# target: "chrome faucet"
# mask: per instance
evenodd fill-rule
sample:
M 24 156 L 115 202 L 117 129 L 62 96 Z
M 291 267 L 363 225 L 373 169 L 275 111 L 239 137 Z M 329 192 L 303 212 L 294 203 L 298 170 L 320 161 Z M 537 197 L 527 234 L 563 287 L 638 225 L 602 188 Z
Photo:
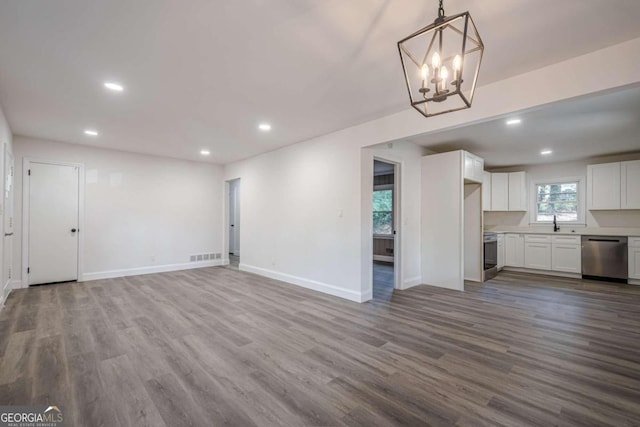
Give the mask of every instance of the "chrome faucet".
M 554 232 L 558 232 L 560 229 L 557 225 L 556 216 L 555 214 L 553 217 Z

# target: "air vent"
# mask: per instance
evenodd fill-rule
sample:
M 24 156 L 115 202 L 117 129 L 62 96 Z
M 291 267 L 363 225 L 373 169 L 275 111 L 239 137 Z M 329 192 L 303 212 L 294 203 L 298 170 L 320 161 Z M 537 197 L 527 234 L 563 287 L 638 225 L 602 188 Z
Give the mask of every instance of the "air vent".
M 203 254 L 198 254 L 190 255 L 189 259 L 190 261 L 191 262 L 200 262 L 213 260 L 217 259 L 221 259 L 221 254 L 219 253 L 207 253 Z

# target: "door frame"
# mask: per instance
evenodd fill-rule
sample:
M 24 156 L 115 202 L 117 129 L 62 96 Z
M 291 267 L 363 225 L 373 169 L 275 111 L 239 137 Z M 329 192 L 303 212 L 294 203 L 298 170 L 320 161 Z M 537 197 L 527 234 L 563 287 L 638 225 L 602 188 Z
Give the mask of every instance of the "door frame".
M 230 187 L 231 181 L 237 181 L 241 184 L 241 177 L 232 178 L 224 180 L 224 189 L 223 212 L 223 225 L 224 229 L 223 236 L 223 242 L 224 264 L 227 265 L 230 263 L 229 252 L 230 251 L 229 242 L 230 237 L 229 234 L 230 224 L 231 218 L 229 217 Z M 236 200 L 236 207 L 241 206 L 241 195 L 239 199 Z M 242 209 L 240 207 L 240 222 L 241 222 Z M 240 186 L 240 195 L 242 191 Z M 238 234 L 238 239 L 240 239 L 240 235 Z
M 393 157 L 393 155 L 388 156 L 380 155 L 373 155 L 372 160 L 372 165 L 375 160 L 394 165 L 393 203 L 393 226 L 395 231 L 394 240 L 394 290 L 403 290 L 403 279 L 401 259 L 402 233 L 401 229 L 402 225 L 401 201 L 402 195 L 401 189 L 402 181 L 401 183 L 402 161 Z M 373 249 L 368 256 L 370 270 L 372 271 L 374 262 L 373 257 Z M 373 296 L 373 276 L 372 273 L 369 282 L 369 295 Z M 372 204 L 369 214 L 370 221 L 372 225 L 373 211 L 373 205 Z M 373 229 L 371 225 L 370 231 L 371 241 L 373 245 Z M 371 186 L 371 200 L 373 197 L 373 186 Z
M 66 166 L 77 167 L 79 172 L 78 179 L 78 237 L 77 282 L 83 281 L 83 268 L 84 236 L 85 232 L 84 221 L 85 176 L 85 167 L 83 163 L 77 163 L 60 161 L 37 158 L 23 157 L 22 182 L 22 197 L 23 195 L 22 211 L 22 287 L 26 288 L 30 285 L 27 270 L 29 263 L 29 232 L 30 196 L 29 191 L 30 185 L 30 176 L 28 173 L 32 163 L 39 163 L 60 166 Z

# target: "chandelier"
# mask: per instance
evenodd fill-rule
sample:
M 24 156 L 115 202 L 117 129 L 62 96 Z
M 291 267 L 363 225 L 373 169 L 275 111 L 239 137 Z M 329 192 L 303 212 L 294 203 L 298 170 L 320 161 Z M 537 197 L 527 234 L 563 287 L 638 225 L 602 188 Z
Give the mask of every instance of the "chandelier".
M 426 117 L 430 117 L 471 107 L 482 57 L 484 46 L 469 12 L 446 17 L 444 13 L 443 0 L 439 0 L 438 16 L 433 23 L 398 42 L 398 47 L 411 103 L 413 107 Z

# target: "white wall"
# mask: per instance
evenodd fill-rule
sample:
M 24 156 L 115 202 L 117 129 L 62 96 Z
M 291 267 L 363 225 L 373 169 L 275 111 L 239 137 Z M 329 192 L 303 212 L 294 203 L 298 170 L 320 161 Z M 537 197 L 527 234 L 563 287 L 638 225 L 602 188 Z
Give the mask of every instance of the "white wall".
M 83 278 L 87 280 L 156 271 L 193 267 L 189 260 L 191 254 L 222 253 L 222 168 L 215 165 L 163 158 L 27 138 L 15 136 L 14 149 L 16 160 L 16 244 L 14 248 L 14 264 L 16 273 L 21 271 L 22 201 L 22 163 L 24 157 L 80 163 L 85 164 L 85 223 L 81 232 L 84 243 Z
M 527 175 L 527 192 L 531 192 L 531 185 L 532 181 L 569 177 L 583 177 L 586 186 L 587 172 L 587 165 L 640 159 L 640 152 L 630 154 L 605 156 L 577 161 L 517 167 L 490 169 L 496 172 L 525 171 Z M 585 217 L 586 227 L 618 227 L 631 228 L 640 227 L 640 210 L 618 211 L 587 211 Z M 499 226 L 509 226 L 530 227 L 530 217 L 529 212 L 486 212 L 484 218 L 484 227 Z M 528 198 L 528 204 L 531 203 Z

